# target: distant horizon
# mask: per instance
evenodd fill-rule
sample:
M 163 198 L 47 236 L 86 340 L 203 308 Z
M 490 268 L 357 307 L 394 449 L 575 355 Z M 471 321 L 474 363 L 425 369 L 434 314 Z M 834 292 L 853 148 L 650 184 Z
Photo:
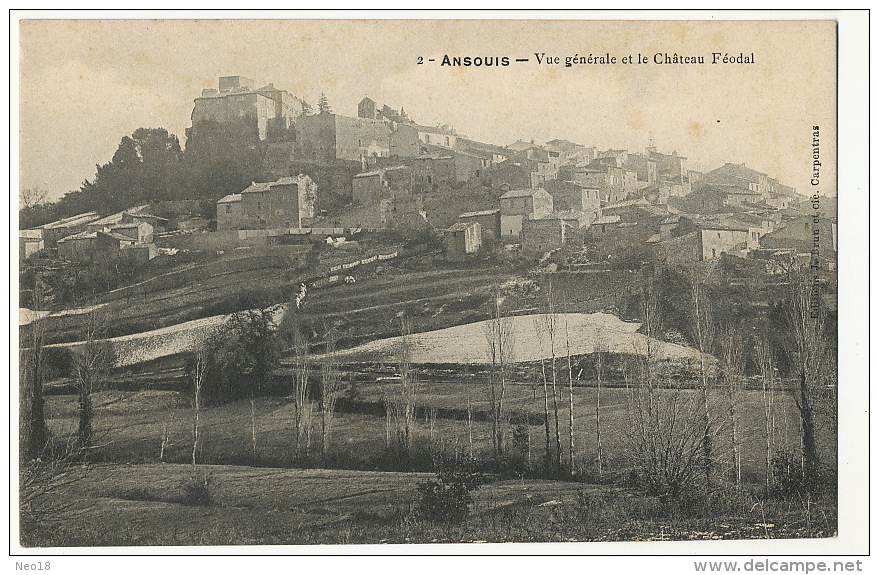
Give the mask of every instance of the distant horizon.
M 820 124 L 823 165 L 821 194 L 835 197 L 835 85 L 836 55 L 823 53 L 802 40 L 836 33 L 834 22 L 776 22 L 521 21 L 207 20 L 33 20 L 20 22 L 20 188 L 46 189 L 52 202 L 95 177 L 95 166 L 109 162 L 121 139 L 141 127 L 162 127 L 178 137 L 184 149 L 193 104 L 203 88 L 216 88 L 219 76 L 244 75 L 260 86 L 270 83 L 315 105 L 322 91 L 337 114 L 356 117 L 357 103 L 365 96 L 406 113 L 420 125 L 452 125 L 458 133 L 475 140 L 505 146 L 519 140 L 540 142 L 562 139 L 602 150 L 621 149 L 642 153 L 652 135 L 658 150 L 687 157 L 689 169 L 707 172 L 728 162 L 756 169 L 807 196 L 814 192 L 809 184 L 812 126 Z M 587 56 L 590 49 L 596 54 L 663 53 L 695 54 L 716 51 L 757 54 L 754 65 L 547 66 L 534 63 L 534 53 Z M 530 57 L 531 62 L 491 68 L 439 67 L 439 63 L 416 65 L 416 57 L 442 58 L 445 54 Z M 790 65 L 790 61 L 809 61 L 808 69 Z M 745 25 L 750 35 L 743 41 L 738 31 Z

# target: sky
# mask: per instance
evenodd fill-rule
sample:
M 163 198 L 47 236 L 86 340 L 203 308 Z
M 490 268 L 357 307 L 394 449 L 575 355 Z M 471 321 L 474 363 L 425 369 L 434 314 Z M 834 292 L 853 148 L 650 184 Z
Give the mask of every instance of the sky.
M 336 113 L 355 116 L 357 103 L 365 96 L 404 111 L 421 125 L 447 124 L 471 138 L 504 146 L 522 138 L 540 143 L 560 137 L 590 146 L 643 151 L 651 135 L 660 151 L 687 156 L 690 169 L 709 170 L 728 162 L 744 163 L 804 192 L 811 194 L 813 125 L 820 126 L 821 193 L 835 196 L 836 28 L 832 21 L 718 22 L 475 20 L 22 20 L 19 24 L 19 188 L 46 188 L 53 200 L 94 177 L 96 164 L 108 163 L 122 138 L 140 127 L 165 127 L 184 142 L 194 99 L 225 75 L 244 75 L 263 85 L 270 83 L 314 104 L 323 91 Z M 443 56 L 510 57 L 510 66 L 476 67 L 439 66 Z M 656 53 L 706 57 L 706 65 L 655 64 Z M 618 63 L 564 66 L 565 56 L 614 55 Z M 754 55 L 754 64 L 711 64 L 712 52 Z M 535 53 L 562 57 L 559 65 L 537 64 Z M 650 63 L 622 64 L 623 57 L 642 54 Z

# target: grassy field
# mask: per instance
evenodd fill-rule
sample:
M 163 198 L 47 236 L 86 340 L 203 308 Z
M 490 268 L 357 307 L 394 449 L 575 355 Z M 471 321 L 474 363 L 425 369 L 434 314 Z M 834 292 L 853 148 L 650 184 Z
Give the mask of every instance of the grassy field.
M 318 420 L 312 420 L 312 455 L 305 461 L 297 460 L 292 453 L 294 409 L 290 398 L 260 397 L 255 399 L 253 422 L 249 400 L 204 408 L 201 414 L 199 461 L 216 464 L 241 464 L 282 467 L 323 466 L 357 469 L 431 470 L 433 454 L 452 456 L 459 451 L 485 457 L 491 453 L 488 386 L 476 378 L 469 381 L 424 381 L 417 388 L 417 416 L 411 461 L 403 461 L 387 448 L 387 426 L 382 403 L 383 395 L 396 393 L 396 386 L 391 383 L 358 383 L 359 401 L 352 406 L 359 412 L 336 414 L 332 426 L 330 457 L 324 461 L 318 453 Z M 192 411 L 189 397 L 178 392 L 162 391 L 124 392 L 108 391 L 97 394 L 95 424 L 101 446 L 94 455 L 101 460 L 137 463 L 158 462 L 164 441 L 163 461 L 184 462 L 191 460 Z M 602 389 L 601 400 L 601 428 L 604 463 L 609 480 L 620 478 L 631 466 L 631 395 L 626 389 Z M 761 393 L 744 391 L 737 403 L 741 417 L 738 429 L 745 478 L 757 486 L 765 480 L 765 428 Z M 506 406 L 515 421 L 529 419 L 529 442 L 517 456 L 537 467 L 543 455 L 545 443 L 542 386 L 535 388 L 530 382 L 509 385 Z M 597 479 L 596 387 L 576 387 L 574 404 L 575 422 L 576 468 L 586 477 Z M 796 452 L 799 448 L 798 423 L 792 399 L 786 392 L 774 392 L 776 448 Z M 58 437 L 74 433 L 76 426 L 76 398 L 69 395 L 50 396 L 45 407 L 50 428 Z M 713 397 L 712 410 L 717 414 L 715 449 L 718 457 L 729 465 L 732 452 L 729 423 L 724 414 L 725 398 Z M 835 433 L 823 419 L 819 435 L 821 451 L 828 463 L 835 461 Z M 563 447 L 567 445 L 568 428 L 567 389 L 561 389 L 559 416 Z M 666 391 L 680 395 L 682 405 L 699 400 L 694 390 Z M 472 422 L 465 420 L 468 401 L 472 407 Z M 256 432 L 256 450 L 253 441 L 253 428 Z
M 62 496 L 74 506 L 58 521 L 27 532 L 22 542 L 27 547 L 95 546 L 308 544 L 585 541 L 648 541 L 812 537 L 833 536 L 837 520 L 831 506 L 815 500 L 808 508 L 793 502 L 758 506 L 745 502 L 718 501 L 666 504 L 619 489 L 569 482 L 528 479 L 495 481 L 476 489 L 469 519 L 460 524 L 433 524 L 417 516 L 416 487 L 428 474 L 331 470 L 313 470 L 177 464 L 146 464 L 142 465 L 94 465 L 83 479 L 66 488 Z M 195 502 L 188 496 L 188 485 L 207 485 L 208 498 Z

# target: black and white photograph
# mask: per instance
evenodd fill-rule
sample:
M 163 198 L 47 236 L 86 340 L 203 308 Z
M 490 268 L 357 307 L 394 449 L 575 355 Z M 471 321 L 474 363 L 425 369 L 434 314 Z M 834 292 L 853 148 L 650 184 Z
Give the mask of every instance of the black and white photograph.
M 565 544 L 548 552 L 591 554 L 607 543 L 627 543 L 625 553 L 733 554 L 752 544 L 764 554 L 832 553 L 847 524 L 839 502 L 858 493 L 854 507 L 866 507 L 866 436 L 846 435 L 846 423 L 866 425 L 867 372 L 841 378 L 846 340 L 839 283 L 865 282 L 839 262 L 863 248 L 847 243 L 838 194 L 863 213 L 867 208 L 867 182 L 842 186 L 838 94 L 840 26 L 835 15 L 731 14 L 590 19 L 590 12 L 509 19 L 502 13 L 419 16 L 387 14 L 177 17 L 46 12 L 12 15 L 12 185 L 18 185 L 17 289 L 18 327 L 12 324 L 11 429 L 11 547 L 20 553 L 208 549 L 230 555 L 255 545 L 292 554 L 339 545 L 379 553 L 510 552 L 490 544 Z

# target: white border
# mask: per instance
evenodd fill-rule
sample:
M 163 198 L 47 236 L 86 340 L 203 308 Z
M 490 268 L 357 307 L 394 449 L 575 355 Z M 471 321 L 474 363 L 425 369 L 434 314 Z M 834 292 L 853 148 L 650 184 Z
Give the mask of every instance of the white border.
M 486 11 L 458 13 L 392 12 L 255 12 L 148 11 L 135 13 L 123 11 L 81 12 L 77 11 L 37 12 L 22 11 L 10 14 L 10 50 L 17 46 L 17 20 L 24 18 L 306 18 L 359 18 L 382 19 L 432 18 L 487 19 L 503 18 L 520 19 L 750 20 L 835 19 L 839 22 L 838 173 L 840 240 L 842 247 L 839 264 L 840 400 L 840 537 L 827 540 L 766 540 L 699 542 L 549 544 L 267 547 L 105 548 L 18 550 L 33 561 L 41 558 L 53 562 L 53 570 L 96 573 L 169 568 L 174 572 L 212 568 L 246 569 L 256 566 L 299 570 L 306 566 L 297 558 L 295 566 L 277 561 L 268 566 L 263 558 L 153 557 L 134 560 L 122 557 L 52 557 L 48 555 L 76 553 L 123 555 L 150 553 L 173 555 L 227 553 L 242 554 L 521 554 L 634 554 L 626 557 L 591 557 L 581 567 L 631 568 L 652 572 L 663 566 L 682 572 L 693 572 L 692 561 L 686 557 L 670 558 L 642 557 L 644 553 L 693 555 L 745 553 L 756 558 L 779 554 L 833 557 L 866 553 L 868 525 L 866 439 L 868 435 L 868 375 L 867 354 L 868 328 L 867 271 L 861 249 L 868 244 L 868 159 L 868 21 L 864 12 L 741 11 L 695 12 L 546 12 L 536 11 L 504 13 Z M 17 188 L 17 96 L 17 56 L 13 50 L 10 77 L 11 104 L 10 151 L 13 190 Z M 490 568 L 483 559 L 469 558 L 467 566 L 500 570 L 500 563 L 517 571 L 546 569 L 533 558 L 519 557 L 512 561 L 493 558 Z M 8 456 L 17 451 L 17 393 L 10 383 L 10 406 L 14 412 L 9 424 Z M 449 563 L 408 559 L 400 563 L 420 572 L 448 571 Z M 10 192 L 10 248 L 16 245 L 13 196 Z M 17 341 L 17 328 L 10 313 L 11 336 Z M 16 457 L 11 457 L 10 479 L 16 476 Z M 352 558 L 345 564 L 358 569 Z M 808 66 L 808 62 L 796 62 L 791 65 Z M 11 272 L 10 290 L 15 289 Z

